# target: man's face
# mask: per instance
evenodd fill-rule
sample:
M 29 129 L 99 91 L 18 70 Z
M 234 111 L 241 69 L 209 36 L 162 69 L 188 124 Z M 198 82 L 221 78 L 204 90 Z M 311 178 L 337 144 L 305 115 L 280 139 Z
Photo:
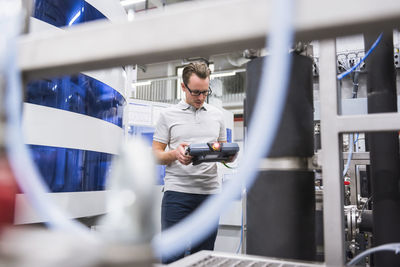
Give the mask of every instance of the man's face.
M 201 108 L 204 103 L 204 102 L 207 97 L 203 92 L 207 92 L 209 88 L 209 78 L 203 79 L 199 78 L 196 74 L 192 74 L 189 79 L 189 83 L 188 81 L 187 86 L 183 83 L 181 84 L 182 88 L 182 89 L 185 93 L 186 97 L 186 102 L 190 105 L 191 105 L 197 109 Z M 193 94 L 199 93 L 197 92 L 202 92 L 201 94 L 197 96 Z

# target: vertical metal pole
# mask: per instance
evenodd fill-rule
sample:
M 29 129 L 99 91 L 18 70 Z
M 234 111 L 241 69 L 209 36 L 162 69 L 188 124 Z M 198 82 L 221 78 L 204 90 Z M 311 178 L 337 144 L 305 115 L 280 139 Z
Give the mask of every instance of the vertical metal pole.
M 243 192 L 242 195 L 242 235 L 242 244 L 241 253 L 243 254 L 247 254 L 247 249 L 246 251 L 247 245 L 247 215 L 247 211 L 246 207 L 247 203 L 246 204 L 247 196 L 247 192 Z
M 338 108 L 336 70 L 336 45 L 334 39 L 320 41 L 320 88 L 321 132 L 322 160 L 323 184 L 324 241 L 325 261 L 327 266 L 343 266 L 345 258 L 344 249 L 344 226 L 343 203 L 343 182 L 340 174 L 342 158 L 339 148 L 339 134 L 337 130 L 337 120 Z
M 357 205 L 358 200 L 357 193 L 357 188 L 359 188 L 357 180 L 357 166 L 357 162 L 351 162 L 350 165 L 349 169 L 350 183 L 350 204 L 353 205 Z
M 131 82 L 134 83 L 132 82 L 137 82 L 137 75 L 138 67 L 136 64 L 135 66 L 132 70 L 131 78 L 132 78 Z M 135 84 L 133 87 L 131 83 L 131 91 L 130 96 L 131 98 L 135 98 L 136 100 L 137 96 L 137 87 Z

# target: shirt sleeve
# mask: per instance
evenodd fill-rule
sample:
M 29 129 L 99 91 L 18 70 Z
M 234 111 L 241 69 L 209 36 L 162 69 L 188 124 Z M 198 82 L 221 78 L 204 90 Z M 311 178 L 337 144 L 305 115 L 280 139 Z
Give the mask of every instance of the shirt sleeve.
M 221 114 L 220 119 L 220 128 L 219 133 L 218 142 L 223 142 L 227 141 L 227 137 L 225 124 L 223 116 Z
M 161 113 L 157 122 L 155 132 L 153 136 L 153 140 L 159 142 L 166 144 L 170 143 L 169 142 L 170 137 L 169 136 L 169 127 L 167 123 L 166 115 L 163 113 Z

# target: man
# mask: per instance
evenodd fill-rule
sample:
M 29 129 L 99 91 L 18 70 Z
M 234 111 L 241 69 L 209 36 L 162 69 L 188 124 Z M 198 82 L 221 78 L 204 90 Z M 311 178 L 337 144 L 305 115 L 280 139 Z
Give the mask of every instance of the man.
M 157 124 L 153 140 L 153 150 L 160 164 L 166 165 L 164 193 L 161 212 L 162 230 L 166 229 L 182 220 L 200 205 L 208 196 L 219 192 L 220 184 L 218 180 L 216 163 L 202 163 L 193 167 L 191 163 L 192 157 L 185 154 L 185 147 L 193 143 L 226 142 L 226 131 L 222 111 L 204 102 L 211 91 L 209 87 L 210 77 L 210 70 L 206 64 L 198 62 L 187 65 L 183 70 L 181 87 L 186 96 L 185 100 L 165 110 L 161 115 Z M 200 244 L 191 248 L 189 253 L 194 253 L 201 250 L 213 250 L 217 232 L 217 224 L 215 231 Z M 163 259 L 163 263 L 170 263 L 183 257 L 186 252 L 182 252 L 168 259 Z

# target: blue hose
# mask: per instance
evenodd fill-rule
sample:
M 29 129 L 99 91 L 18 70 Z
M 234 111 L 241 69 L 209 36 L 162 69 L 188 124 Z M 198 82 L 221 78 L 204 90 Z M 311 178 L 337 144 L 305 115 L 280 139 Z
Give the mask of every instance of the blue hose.
M 393 251 L 397 254 L 399 254 L 400 252 L 400 243 L 391 243 L 387 244 L 381 245 L 377 247 L 371 248 L 361 253 L 354 258 L 349 262 L 345 265 L 349 266 L 357 264 L 360 260 L 370 254 L 381 251 Z
M 342 79 L 355 70 L 361 63 L 365 61 L 365 60 L 369 55 L 376 47 L 378 45 L 382 38 L 383 33 L 381 33 L 377 39 L 365 55 L 359 62 L 350 69 L 341 74 L 337 76 L 338 80 L 340 80 Z

